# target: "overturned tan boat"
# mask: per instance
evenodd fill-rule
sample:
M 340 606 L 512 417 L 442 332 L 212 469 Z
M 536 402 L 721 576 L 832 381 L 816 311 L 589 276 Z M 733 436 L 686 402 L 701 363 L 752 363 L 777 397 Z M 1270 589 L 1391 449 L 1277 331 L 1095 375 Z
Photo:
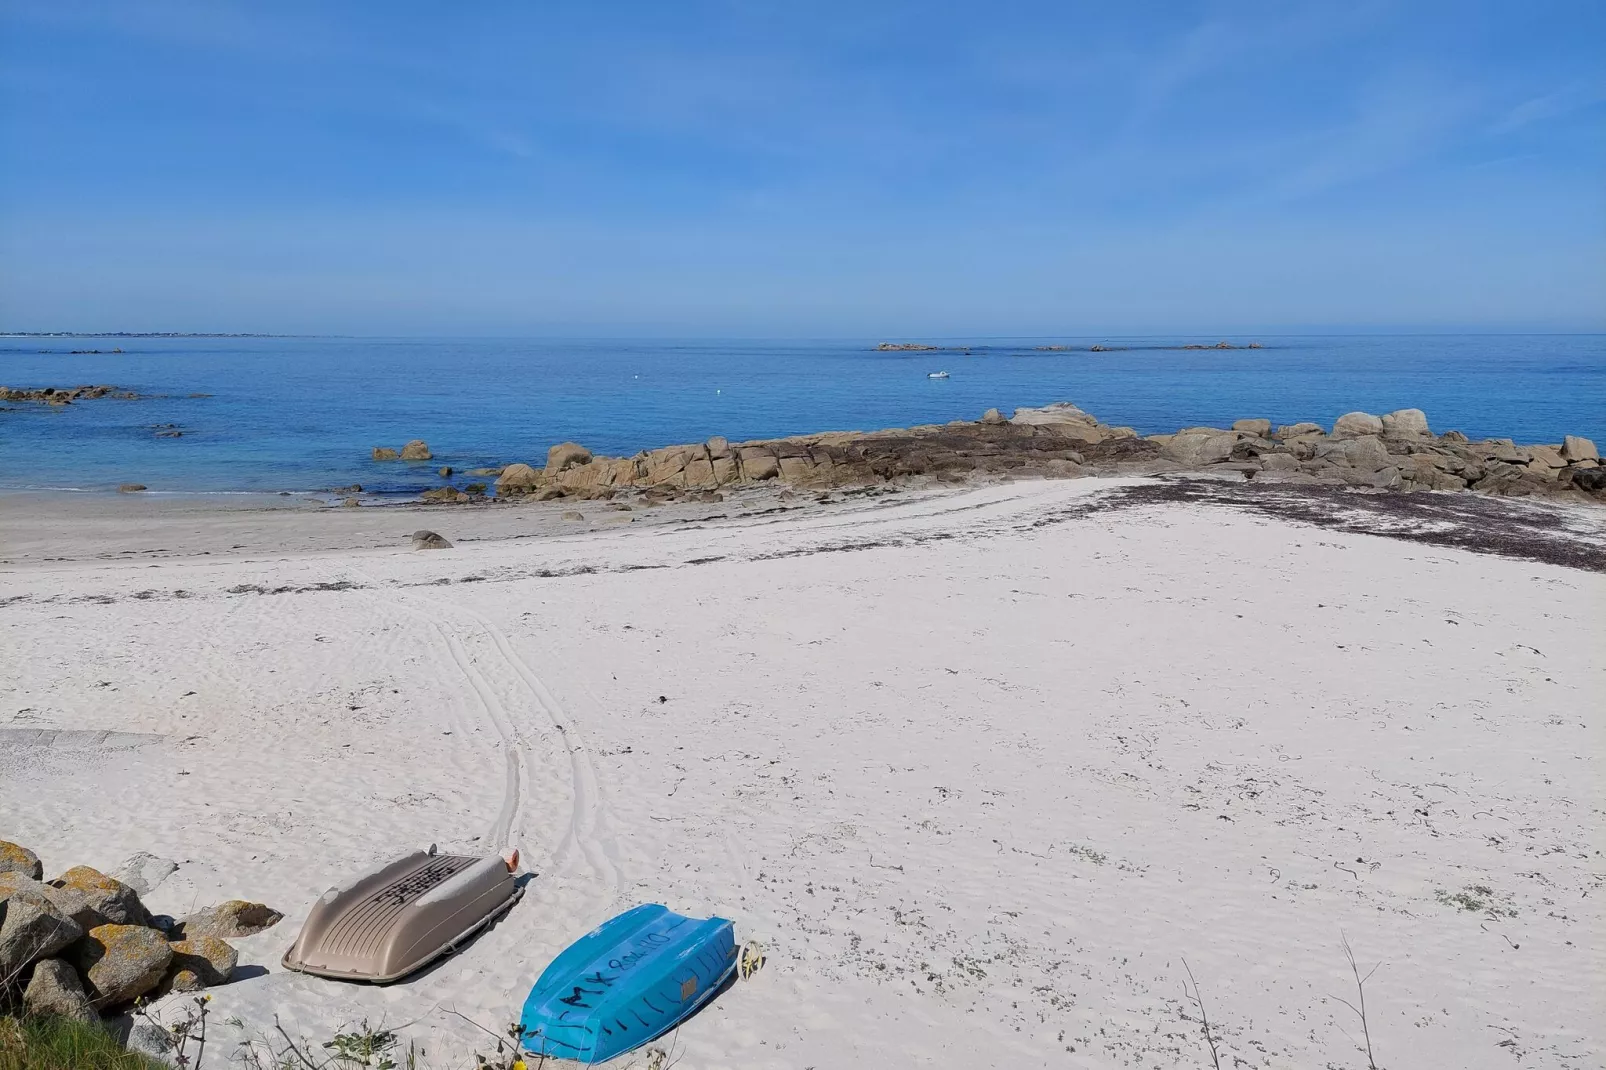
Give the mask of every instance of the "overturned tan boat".
M 522 894 L 522 885 L 514 876 L 518 858 L 516 850 L 497 856 L 444 855 L 431 848 L 414 852 L 346 886 L 328 890 L 312 908 L 298 938 L 281 960 L 285 968 L 332 978 L 383 983 L 398 980 L 453 951 L 510 908 Z

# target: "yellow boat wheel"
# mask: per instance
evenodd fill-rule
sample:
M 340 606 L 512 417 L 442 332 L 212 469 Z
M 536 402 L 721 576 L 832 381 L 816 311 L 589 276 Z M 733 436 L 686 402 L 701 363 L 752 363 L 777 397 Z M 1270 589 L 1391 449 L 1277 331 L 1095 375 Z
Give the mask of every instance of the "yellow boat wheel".
M 739 977 L 743 980 L 748 980 L 765 964 L 766 958 L 758 941 L 754 940 L 749 940 L 741 946 L 738 968 Z

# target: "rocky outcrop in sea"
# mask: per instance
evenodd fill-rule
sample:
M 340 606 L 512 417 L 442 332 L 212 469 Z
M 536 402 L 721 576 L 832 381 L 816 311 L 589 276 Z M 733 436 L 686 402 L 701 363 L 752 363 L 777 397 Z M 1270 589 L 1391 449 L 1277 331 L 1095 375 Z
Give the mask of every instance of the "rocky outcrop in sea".
M 53 387 L 31 388 L 15 388 L 0 386 L 0 402 L 35 402 L 53 405 L 66 405 L 78 400 L 103 398 L 108 396 L 121 399 L 137 399 L 140 394 L 115 386 L 102 384 L 60 388 Z
M 1009 416 L 991 409 L 979 420 L 869 432 L 839 432 L 735 443 L 716 436 L 702 443 L 664 447 L 625 457 L 597 456 L 576 442 L 552 446 L 542 466 L 518 462 L 501 469 L 495 484 L 498 497 L 607 498 L 626 490 L 674 496 L 773 481 L 801 488 L 822 489 L 921 479 L 960 483 L 975 477 L 1027 476 L 1138 475 L 1197 472 L 1292 483 L 1327 484 L 1382 491 L 1468 491 L 1509 496 L 1532 495 L 1606 501 L 1606 474 L 1593 441 L 1573 435 L 1556 444 L 1518 445 L 1508 438 L 1473 440 L 1455 430 L 1434 434 L 1424 413 L 1410 408 L 1380 416 L 1357 412 L 1344 414 L 1329 429 L 1310 422 L 1275 427 L 1266 419 L 1243 419 L 1228 427 L 1188 427 L 1174 433 L 1142 436 L 1130 427 L 1110 426 L 1070 403 L 1019 409 Z

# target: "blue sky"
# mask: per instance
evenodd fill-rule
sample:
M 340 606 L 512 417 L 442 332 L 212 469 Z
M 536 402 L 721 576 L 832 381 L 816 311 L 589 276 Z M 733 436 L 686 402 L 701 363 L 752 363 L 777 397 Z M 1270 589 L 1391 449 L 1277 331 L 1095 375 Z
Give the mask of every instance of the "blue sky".
M 0 326 L 16 329 L 242 330 L 392 334 L 951 336 L 1384 329 L 1602 330 L 1606 322 L 1606 3 L 1580 2 L 1088 3 L 699 2 L 175 3 L 0 0 Z

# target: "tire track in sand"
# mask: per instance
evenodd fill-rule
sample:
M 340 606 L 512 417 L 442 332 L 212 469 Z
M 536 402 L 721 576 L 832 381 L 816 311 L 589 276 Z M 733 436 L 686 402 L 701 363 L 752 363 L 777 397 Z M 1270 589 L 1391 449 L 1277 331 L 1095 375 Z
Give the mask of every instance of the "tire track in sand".
M 431 626 L 442 638 L 458 667 L 470 684 L 501 738 L 506 770 L 505 788 L 500 808 L 488 834 L 488 843 L 494 850 L 510 844 L 510 837 L 523 805 L 524 761 L 524 746 L 513 722 L 487 682 L 475 666 L 456 634 L 446 625 L 430 621 Z
M 352 571 L 367 582 L 372 595 L 424 622 L 437 636 L 453 662 L 470 687 L 500 741 L 499 748 L 504 756 L 504 788 L 497 814 L 486 834 L 486 844 L 494 850 L 508 845 L 516 827 L 522 835 L 523 824 L 520 820 L 524 802 L 524 785 L 528 780 L 524 742 L 512 718 L 478 668 L 456 633 L 438 614 L 412 604 L 415 600 L 429 605 L 431 601 L 386 590 L 376 578 Z
M 505 742 L 509 753 L 509 791 L 504 797 L 504 810 L 519 811 L 523 804 L 521 785 L 529 782 L 523 738 L 512 716 L 498 699 L 445 618 L 453 613 L 468 619 L 489 640 L 513 674 L 530 693 L 540 711 L 556 733 L 568 758 L 571 804 L 567 828 L 551 859 L 556 871 L 573 870 L 577 853 L 592 876 L 611 892 L 619 890 L 618 852 L 606 830 L 598 778 L 584 740 L 571 718 L 532 668 L 519 656 L 508 637 L 495 624 L 471 609 L 414 592 L 403 594 L 371 577 L 365 577 L 376 593 L 430 624 L 439 634 Z M 493 833 L 504 826 L 500 813 Z M 428 611 L 416 607 L 415 602 L 428 607 Z
M 478 614 L 462 607 L 453 607 L 474 620 L 491 640 L 507 664 L 530 692 L 561 739 L 569 758 L 573 799 L 569 827 L 554 857 L 555 865 L 567 866 L 577 849 L 598 879 L 613 892 L 619 890 L 620 878 L 616 862 L 617 850 L 604 827 L 604 810 L 597 774 L 584 739 L 567 713 L 538 676 L 516 652 L 507 636 L 497 626 Z

